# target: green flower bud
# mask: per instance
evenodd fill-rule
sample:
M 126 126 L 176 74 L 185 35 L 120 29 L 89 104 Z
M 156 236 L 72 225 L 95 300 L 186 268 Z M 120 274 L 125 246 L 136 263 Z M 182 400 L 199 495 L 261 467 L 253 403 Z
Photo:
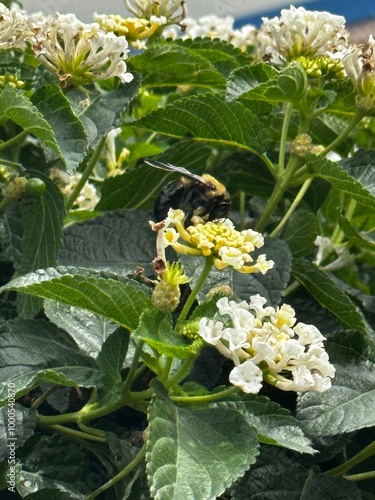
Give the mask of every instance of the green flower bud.
M 158 309 L 164 313 L 170 313 L 174 311 L 177 307 L 179 303 L 181 293 L 180 292 L 179 285 L 174 284 L 164 280 L 163 280 L 158 283 L 153 291 L 152 296 L 152 302 Z
M 312 142 L 310 137 L 306 134 L 299 134 L 291 144 L 290 147 L 290 153 L 298 156 L 303 157 L 308 153 L 310 152 L 313 146 L 312 147 Z

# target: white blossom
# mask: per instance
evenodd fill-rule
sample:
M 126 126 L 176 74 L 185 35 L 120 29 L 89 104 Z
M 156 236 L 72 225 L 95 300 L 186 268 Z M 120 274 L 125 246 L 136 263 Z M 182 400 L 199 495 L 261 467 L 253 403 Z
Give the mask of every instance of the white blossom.
M 229 379 L 232 384 L 241 388 L 243 392 L 248 393 L 257 394 L 260 390 L 262 386 L 262 381 L 263 377 L 261 369 L 257 366 L 250 360 L 246 360 L 245 362 L 233 368 L 229 375 Z
M 125 5 L 130 12 L 138 18 L 143 18 L 149 20 L 154 23 L 159 23 L 160 25 L 164 25 L 181 22 L 186 17 L 186 10 L 185 6 L 186 0 L 125 0 Z
M 44 22 L 39 25 L 35 35 L 36 42 L 33 47 L 35 54 L 44 66 L 55 73 L 63 84 L 83 85 L 88 84 L 95 80 L 104 80 L 115 76 L 119 77 L 122 83 L 129 83 L 134 77 L 127 71 L 126 60 L 128 52 L 128 44 L 125 36 L 117 36 L 112 33 L 103 31 L 97 23 L 85 24 L 78 20 L 74 14 L 57 14 L 57 17 L 47 16 Z
M 335 374 L 335 369 L 331 363 L 323 345 L 324 337 L 315 326 L 297 322 L 294 309 L 288 303 L 276 308 L 266 305 L 266 300 L 258 294 L 250 298 L 250 303 L 242 302 L 238 303 L 225 297 L 216 302 L 221 320 L 201 318 L 198 332 L 205 341 L 217 347 L 219 351 L 232 360 L 236 366 L 231 375 L 233 380 L 246 392 L 254 392 L 254 387 L 261 388 L 260 372 L 264 379 L 282 390 L 305 391 L 313 390 L 318 391 L 327 390 L 331 385 L 331 379 Z M 247 384 L 251 384 L 251 373 L 255 377 L 251 391 Z
M 282 65 L 286 62 L 300 56 L 308 57 L 326 55 L 341 50 L 348 37 L 348 33 L 345 29 L 345 18 L 325 12 L 306 10 L 302 7 L 292 7 L 281 10 L 281 16 L 270 19 L 262 18 L 263 23 L 257 37 L 259 58 L 269 61 L 276 65 Z
M 234 29 L 234 18 L 230 16 L 223 17 L 219 17 L 215 15 L 208 15 L 197 19 L 190 17 L 186 18 L 183 23 L 183 33 L 181 36 L 182 39 L 193 39 L 199 37 L 207 37 L 213 39 L 218 39 L 229 42 L 236 47 L 245 50 L 249 45 L 254 45 L 257 31 L 255 27 L 251 25 L 246 25 L 239 29 Z M 164 31 L 163 35 L 168 38 L 169 37 L 175 38 L 179 35 L 177 31 L 174 27 Z
M 99 201 L 99 197 L 96 190 L 95 186 L 90 182 L 86 182 L 84 186 L 75 201 L 75 208 L 78 210 L 93 210 Z M 62 188 L 61 189 L 62 193 L 68 196 L 72 193 L 82 176 L 80 173 L 75 173 L 71 178 L 69 183 Z
M 0 26 L 0 49 L 5 50 L 14 48 L 23 50 L 26 49 L 28 41 L 33 41 L 33 34 L 32 27 L 25 12 L 17 8 L 9 10 L 4 4 L 0 3 L 0 15 L 1 19 Z

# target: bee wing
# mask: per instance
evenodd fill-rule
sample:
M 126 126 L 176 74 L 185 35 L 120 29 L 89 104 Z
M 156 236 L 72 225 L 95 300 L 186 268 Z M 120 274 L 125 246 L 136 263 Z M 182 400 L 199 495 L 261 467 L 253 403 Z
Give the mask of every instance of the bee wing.
M 207 181 L 202 177 L 191 172 L 185 168 L 180 166 L 176 166 L 169 163 L 163 163 L 155 160 L 145 159 L 144 158 L 143 162 L 150 166 L 168 171 L 175 172 L 179 173 L 183 175 L 194 179 L 204 184 L 207 184 Z

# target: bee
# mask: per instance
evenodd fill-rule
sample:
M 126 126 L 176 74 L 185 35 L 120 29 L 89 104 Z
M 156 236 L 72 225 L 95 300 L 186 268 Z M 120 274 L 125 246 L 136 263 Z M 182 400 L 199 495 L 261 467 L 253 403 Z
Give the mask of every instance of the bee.
M 182 177 L 169 183 L 160 193 L 157 198 L 154 205 L 154 217 L 158 222 L 165 219 L 170 208 L 183 210 L 187 216 L 186 220 L 188 224 L 193 216 L 200 216 L 205 222 L 227 217 L 230 207 L 230 197 L 224 185 L 208 173 L 201 176 L 192 173 L 183 167 L 176 166 L 169 164 L 147 159 L 143 161 L 149 165 L 157 168 L 173 172 L 178 172 L 189 179 Z

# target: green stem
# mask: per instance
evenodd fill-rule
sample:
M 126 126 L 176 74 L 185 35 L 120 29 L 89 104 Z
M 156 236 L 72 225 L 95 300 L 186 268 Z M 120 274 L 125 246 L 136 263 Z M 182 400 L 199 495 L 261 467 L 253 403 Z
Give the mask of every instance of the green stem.
M 323 157 L 324 156 L 329 152 L 335 149 L 350 133 L 362 119 L 362 118 L 366 115 L 361 112 L 357 111 L 352 120 L 344 130 L 338 135 L 336 139 L 323 150 L 323 151 L 318 155 Z
M 194 403 L 211 402 L 219 400 L 231 395 L 239 391 L 239 388 L 236 386 L 232 386 L 220 392 L 203 396 L 194 396 L 190 397 L 186 396 L 170 396 L 170 398 L 173 402 L 186 403 Z
M 360 463 L 375 454 L 375 440 L 366 447 L 350 459 L 336 467 L 324 473 L 329 476 L 338 476 L 343 474 L 347 471 Z
M 296 197 L 290 207 L 286 213 L 283 218 L 277 226 L 271 233 L 270 235 L 271 237 L 275 237 L 277 235 L 287 222 L 291 216 L 294 212 L 298 205 L 302 200 L 306 192 L 310 186 L 312 182 L 313 178 L 310 178 L 303 184 Z
M 138 366 L 139 358 L 141 355 L 144 343 L 144 341 L 139 341 L 134 352 L 134 353 L 131 365 L 127 376 L 122 390 L 122 394 L 123 398 L 121 399 L 124 399 L 126 394 L 129 392 L 130 388 L 136 374 Z
M 264 211 L 255 229 L 260 232 L 262 232 L 277 206 L 284 193 L 288 189 L 290 181 L 292 178 L 296 170 L 301 166 L 302 158 L 296 156 L 292 156 L 289 161 L 287 166 L 284 172 L 283 176 L 279 177 L 276 183 L 274 190 Z
M 23 141 L 23 140 L 29 133 L 29 132 L 25 130 L 8 140 L 0 143 L 0 151 L 4 151 L 3 150 L 15 145 L 16 144 Z
M 81 422 L 77 422 L 78 427 L 84 432 L 88 434 L 105 438 L 105 432 L 99 429 L 97 429 L 90 427 L 86 425 Z
M 195 355 L 189 357 L 185 359 L 183 363 L 177 372 L 169 379 L 165 385 L 168 388 L 178 383 L 186 377 L 190 371 L 192 365 L 195 359 Z
M 77 183 L 73 191 L 70 195 L 66 201 L 65 207 L 68 212 L 71 209 L 74 203 L 92 172 L 96 164 L 99 159 L 104 146 L 106 141 L 106 135 L 100 141 L 98 145 L 92 155 L 82 174 L 82 176 Z
M 358 481 L 365 480 L 373 478 L 375 478 L 375 471 L 370 471 L 368 472 L 350 475 L 348 476 L 344 476 L 345 479 L 351 481 Z
M 185 320 L 194 302 L 196 297 L 204 283 L 213 265 L 211 258 L 206 258 L 204 268 L 194 288 L 190 294 L 180 314 L 179 318 L 177 322 L 176 328 L 178 331 L 178 326 Z
M 64 434 L 70 437 L 83 439 L 97 442 L 104 443 L 107 441 L 104 437 L 98 436 L 84 432 L 68 428 L 61 425 L 50 425 L 49 424 L 48 429 L 53 430 L 59 433 Z
M 91 500 L 95 498 L 99 495 L 113 486 L 129 474 L 144 458 L 146 454 L 146 442 L 133 460 L 121 471 L 109 481 L 103 485 L 86 497 L 86 500 Z
M 284 172 L 285 162 L 285 157 L 287 137 L 290 121 L 291 116 L 293 109 L 292 103 L 288 103 L 286 107 L 283 124 L 280 143 L 279 159 L 278 168 L 278 172 L 280 173 Z
M 3 200 L 1 200 L 0 205 L 0 213 L 4 211 L 11 202 L 12 201 L 7 198 L 3 198 Z
M 167 356 L 161 370 L 161 373 L 158 374 L 158 378 L 159 378 L 161 382 L 165 382 L 168 378 L 172 366 L 173 360 L 173 358 L 169 356 Z

